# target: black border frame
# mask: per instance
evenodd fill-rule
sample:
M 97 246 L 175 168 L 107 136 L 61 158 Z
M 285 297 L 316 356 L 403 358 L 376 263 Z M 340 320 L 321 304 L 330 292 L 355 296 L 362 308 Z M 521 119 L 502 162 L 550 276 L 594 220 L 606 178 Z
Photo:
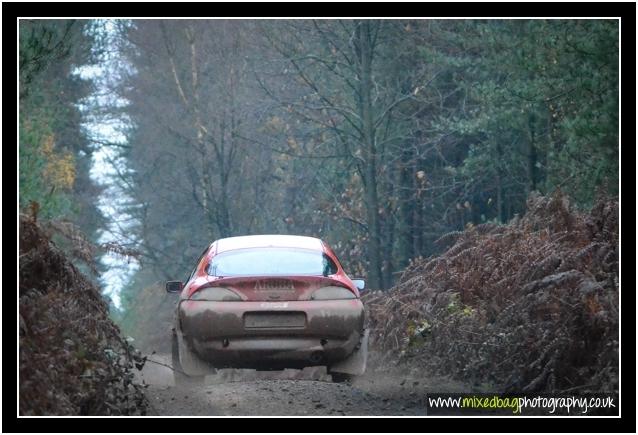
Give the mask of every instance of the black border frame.
M 346 424 L 344 419 L 316 418 L 310 423 L 306 420 L 288 420 L 286 425 L 274 424 L 277 420 L 263 418 L 211 420 L 140 418 L 18 418 L 13 386 L 17 368 L 12 357 L 4 357 L 3 372 L 5 384 L 2 429 L 11 432 L 148 432 L 248 432 L 253 431 L 294 433 L 308 431 L 343 432 L 349 429 L 357 433 L 406 432 L 550 432 L 636 432 L 635 340 L 636 322 L 633 268 L 630 263 L 636 246 L 631 242 L 636 220 L 634 202 L 626 199 L 621 218 L 624 223 L 624 253 L 625 267 L 624 286 L 630 290 L 622 295 L 622 350 L 621 418 L 573 417 L 528 418 L 524 417 L 494 419 L 486 418 L 427 418 L 414 420 L 393 418 L 356 418 Z M 635 78 L 636 4 L 632 2 L 614 3 L 439 3 L 349 3 L 348 7 L 342 3 L 38 3 L 2 3 L 5 65 L 15 62 L 17 17 L 74 17 L 101 16 L 119 17 L 202 16 L 250 17 L 357 16 L 384 17 L 532 17 L 537 16 L 574 18 L 583 17 L 621 17 L 621 80 L 622 117 L 625 121 L 621 134 L 621 168 L 629 180 L 625 185 L 624 197 L 629 199 L 634 186 L 629 174 L 636 174 L 634 166 L 636 143 L 634 118 L 636 106 Z M 15 294 L 10 288 L 3 296 L 5 310 L 4 323 L 4 354 L 13 356 L 17 321 L 15 314 Z M 7 65 L 3 79 L 5 91 L 13 88 L 17 80 L 16 71 Z M 13 124 L 6 121 L 4 133 L 7 144 L 13 143 Z M 10 114 L 15 113 L 12 102 L 5 105 L 5 120 L 13 119 Z M 7 157 L 5 169 L 15 168 Z M 8 153 L 15 148 L 9 145 L 3 149 Z M 9 220 L 5 219 L 5 228 L 9 227 Z

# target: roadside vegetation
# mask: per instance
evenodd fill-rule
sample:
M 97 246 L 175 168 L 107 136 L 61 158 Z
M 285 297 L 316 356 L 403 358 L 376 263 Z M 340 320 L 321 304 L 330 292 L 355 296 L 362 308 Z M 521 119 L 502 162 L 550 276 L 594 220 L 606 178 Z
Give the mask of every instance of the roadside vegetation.
M 443 254 L 415 261 L 407 268 L 394 288 L 386 292 L 375 292 L 364 297 L 370 317 L 374 345 L 387 360 L 403 366 L 428 368 L 426 372 L 444 374 L 479 385 L 492 385 L 499 391 L 565 393 L 601 392 L 618 393 L 619 320 L 618 205 L 616 200 L 600 198 L 590 212 L 578 211 L 562 193 L 558 192 L 549 197 L 530 197 L 526 215 L 503 225 L 485 224 L 443 236 L 438 243 L 451 245 Z
M 134 371 L 143 367 L 145 359 L 124 337 L 109 315 L 109 308 L 98 287 L 93 284 L 73 265 L 37 224 L 34 216 L 21 215 L 19 249 L 19 409 L 20 415 L 144 415 L 148 406 L 143 387 L 134 382 Z

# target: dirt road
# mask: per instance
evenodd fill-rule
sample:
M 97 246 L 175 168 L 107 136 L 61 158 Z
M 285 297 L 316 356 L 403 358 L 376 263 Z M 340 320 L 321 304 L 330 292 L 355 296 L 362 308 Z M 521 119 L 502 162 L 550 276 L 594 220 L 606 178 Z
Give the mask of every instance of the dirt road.
M 152 407 L 150 414 L 156 415 L 245 416 L 253 415 L 268 416 L 296 416 L 315 415 L 338 416 L 393 415 L 426 415 L 425 402 L 427 392 L 453 392 L 468 391 L 464 386 L 446 379 L 426 377 L 419 373 L 403 373 L 396 371 L 371 371 L 351 384 L 333 383 L 323 367 L 301 370 L 287 370 L 276 372 L 257 372 L 249 370 L 220 370 L 218 374 L 207 377 L 204 384 L 190 387 L 175 387 L 171 369 L 148 361 L 140 377 L 149 386 L 146 392 Z M 148 359 L 170 365 L 169 356 L 153 355 Z

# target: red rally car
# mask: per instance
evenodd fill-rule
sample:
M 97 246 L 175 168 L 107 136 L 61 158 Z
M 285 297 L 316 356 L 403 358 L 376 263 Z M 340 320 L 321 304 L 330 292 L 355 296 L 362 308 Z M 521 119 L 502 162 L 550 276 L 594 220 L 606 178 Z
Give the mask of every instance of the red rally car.
M 318 238 L 284 235 L 257 235 L 226 238 L 215 241 L 204 252 L 187 282 L 173 281 L 166 282 L 166 291 L 180 294 L 175 314 L 173 341 L 173 362 L 176 383 L 203 380 L 204 375 L 214 373 L 217 368 L 250 368 L 260 370 L 276 370 L 314 366 L 326 366 L 334 381 L 341 382 L 363 373 L 366 367 L 368 334 L 364 326 L 364 311 L 359 292 L 365 285 L 363 280 L 348 278 L 331 248 Z

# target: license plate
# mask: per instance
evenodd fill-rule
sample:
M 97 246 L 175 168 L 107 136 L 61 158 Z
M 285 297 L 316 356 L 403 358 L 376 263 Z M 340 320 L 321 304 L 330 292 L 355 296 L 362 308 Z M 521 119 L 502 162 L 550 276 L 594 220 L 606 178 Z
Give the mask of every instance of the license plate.
M 305 327 L 306 319 L 305 313 L 301 312 L 275 313 L 264 313 L 259 312 L 255 313 L 246 313 L 244 317 L 244 324 L 245 328 L 301 328 Z

